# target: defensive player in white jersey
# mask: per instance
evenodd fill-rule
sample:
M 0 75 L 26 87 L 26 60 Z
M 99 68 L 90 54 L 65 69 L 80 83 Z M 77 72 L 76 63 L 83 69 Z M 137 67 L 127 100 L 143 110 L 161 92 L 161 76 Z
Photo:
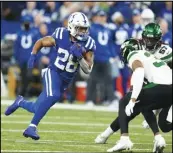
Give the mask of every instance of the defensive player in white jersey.
M 171 48 L 167 45 L 162 43 L 161 40 L 162 33 L 159 25 L 155 23 L 150 23 L 146 25 L 142 34 L 142 39 L 136 41 L 142 50 L 146 50 L 150 52 L 152 54 L 158 59 L 160 59 L 167 63 L 171 68 L 172 66 L 172 48 Z M 147 123 L 144 119 L 143 126 L 146 128 L 148 128 L 150 124 L 150 126 L 152 131 L 154 135 L 158 135 L 159 134 L 159 130 L 158 126 L 159 123 L 160 128 L 162 131 L 163 132 L 167 132 L 171 130 L 172 130 L 171 124 L 168 126 L 167 122 L 161 122 L 161 120 L 159 120 L 158 125 L 157 123 L 156 117 L 153 112 L 154 111 L 148 110 L 142 112 L 143 115 L 147 121 Z M 95 140 L 96 143 L 106 143 L 107 139 L 115 132 L 119 129 L 119 128 L 116 118 L 110 125 L 103 133 L 99 134 Z M 160 119 L 163 118 L 167 118 L 163 115 L 163 111 L 159 116 Z M 145 79 L 144 82 L 145 85 L 149 82 Z M 169 109 L 168 107 L 166 112 L 165 110 L 164 112 L 165 115 Z M 160 141 L 161 139 L 160 140 L 158 139 L 157 141 Z M 162 120 L 165 121 L 164 119 Z
M 161 39 L 162 33 L 159 25 L 155 23 L 150 23 L 146 25 L 142 33 L 142 38 L 139 42 L 142 48 L 143 49 L 144 49 L 155 55 L 156 58 L 159 59 L 160 59 L 165 62 L 172 68 L 172 48 L 167 44 L 162 43 Z M 149 128 L 149 127 L 148 123 L 144 120 L 142 124 L 144 128 Z M 144 112 L 146 114 L 142 114 L 147 117 L 148 115 L 150 118 L 151 114 Z M 158 115 L 160 111 L 161 110 L 155 110 L 155 114 Z
M 109 127 L 100 135 L 107 137 L 111 132 L 115 132 L 121 128 L 121 138 L 119 142 L 112 148 L 108 149 L 108 152 L 112 152 L 126 149 L 130 149 L 133 145 L 128 135 L 128 122 L 143 111 L 158 109 L 162 108 L 166 109 L 171 106 L 172 102 L 172 70 L 168 67 L 166 63 L 158 59 L 153 55 L 149 52 L 142 49 L 137 40 L 133 39 L 128 39 L 130 40 L 125 41 L 121 47 L 122 56 L 125 63 L 128 63 L 133 72 L 131 80 L 132 90 L 123 97 L 120 102 L 119 109 L 119 115 L 115 121 L 116 122 L 114 131 Z M 153 151 L 154 152 L 162 151 L 164 149 L 166 142 L 160 134 L 155 136 L 155 141 Z M 143 87 L 144 78 L 147 80 L 148 84 Z M 101 137 L 97 137 L 95 141 L 97 143 Z

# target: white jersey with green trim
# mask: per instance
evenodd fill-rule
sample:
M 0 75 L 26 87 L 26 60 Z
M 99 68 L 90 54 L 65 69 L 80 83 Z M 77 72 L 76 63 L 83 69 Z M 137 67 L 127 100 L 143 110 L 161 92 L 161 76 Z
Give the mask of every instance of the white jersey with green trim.
M 168 62 L 172 61 L 172 48 L 165 44 L 162 44 L 160 48 L 158 48 L 154 54 L 157 59 L 161 59 L 163 61 L 167 63 Z
M 172 83 L 172 69 L 169 68 L 166 63 L 161 60 L 156 58 L 154 55 L 147 51 L 143 50 L 138 50 L 140 51 L 134 51 L 130 52 L 127 58 L 129 67 L 132 69 L 132 63 L 136 60 L 138 60 L 143 64 L 145 77 L 148 81 L 148 82 L 158 84 L 171 85 Z
M 167 63 L 172 61 L 172 49 L 169 45 L 165 44 L 160 44 L 162 45 L 158 48 L 156 48 L 158 49 L 154 51 L 153 56 L 154 54 L 157 59 L 161 59 L 163 61 Z M 143 49 L 145 50 L 145 47 L 141 44 Z

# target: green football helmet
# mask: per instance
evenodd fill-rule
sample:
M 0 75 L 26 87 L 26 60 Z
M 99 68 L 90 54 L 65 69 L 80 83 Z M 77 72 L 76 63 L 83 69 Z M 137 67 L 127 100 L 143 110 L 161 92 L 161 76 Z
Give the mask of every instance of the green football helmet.
M 142 47 L 137 39 L 131 38 L 129 39 L 128 39 L 122 44 L 120 49 L 121 53 L 121 59 L 126 65 L 128 63 L 127 58 L 130 52 L 135 51 L 142 50 Z
M 142 33 L 142 36 L 143 42 L 145 46 L 145 47 L 147 50 L 152 52 L 152 51 L 157 49 L 157 45 L 158 46 L 162 36 L 162 32 L 160 27 L 159 24 L 155 23 L 150 23 L 146 25 Z

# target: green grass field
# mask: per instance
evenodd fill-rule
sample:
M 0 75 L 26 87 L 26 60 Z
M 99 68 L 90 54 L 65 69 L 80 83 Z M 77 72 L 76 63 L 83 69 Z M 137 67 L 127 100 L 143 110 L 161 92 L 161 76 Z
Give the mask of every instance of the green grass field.
M 114 120 L 118 113 L 109 112 L 78 110 L 55 109 L 51 109 L 46 116 L 41 122 L 38 128 L 39 134 L 41 139 L 37 141 L 30 139 L 26 139 L 22 134 L 24 130 L 28 125 L 33 115 L 21 109 L 17 110 L 13 115 L 7 117 L 3 114 L 7 106 L 2 105 L 1 108 L 1 152 L 13 152 L 11 151 L 20 152 L 76 152 L 104 152 L 111 147 L 113 147 L 120 136 L 119 131 L 110 137 L 106 144 L 95 144 L 94 140 L 98 134 L 104 130 Z M 152 133 L 150 129 L 144 129 L 140 126 L 143 120 L 142 116 L 138 116 L 135 120 L 130 123 L 130 136 L 133 143 L 134 143 L 133 152 L 152 152 L 153 144 L 153 137 Z M 172 152 L 172 132 L 162 135 L 165 137 L 167 144 L 165 152 Z

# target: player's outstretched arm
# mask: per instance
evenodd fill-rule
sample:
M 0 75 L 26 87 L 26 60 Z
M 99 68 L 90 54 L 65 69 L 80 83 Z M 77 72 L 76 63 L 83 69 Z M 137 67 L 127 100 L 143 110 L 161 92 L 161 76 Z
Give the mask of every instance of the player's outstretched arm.
M 28 68 L 33 68 L 36 60 L 37 52 L 43 47 L 51 47 L 57 45 L 55 43 L 55 39 L 54 38 L 50 36 L 45 36 L 47 37 L 44 37 L 38 40 L 34 45 L 33 49 L 31 53 L 31 55 L 28 61 Z
M 45 36 L 47 37 L 44 37 L 38 40 L 37 41 L 34 45 L 32 52 L 32 54 L 37 54 L 38 51 L 43 47 L 51 47 L 56 45 L 55 40 L 54 38 L 50 36 Z
M 131 97 L 132 101 L 135 102 L 139 95 L 141 91 L 143 85 L 144 77 L 144 69 L 143 65 L 139 60 L 135 60 L 132 64 L 132 68 L 133 72 L 131 79 L 132 85 L 133 85 L 133 89 Z
M 129 116 L 133 113 L 133 108 L 135 105 L 137 99 L 142 89 L 142 87 L 144 79 L 144 69 L 142 64 L 139 60 L 135 60 L 132 64 L 132 68 L 133 72 L 131 79 L 131 83 L 133 87 L 130 101 L 129 102 L 125 109 L 126 115 Z

